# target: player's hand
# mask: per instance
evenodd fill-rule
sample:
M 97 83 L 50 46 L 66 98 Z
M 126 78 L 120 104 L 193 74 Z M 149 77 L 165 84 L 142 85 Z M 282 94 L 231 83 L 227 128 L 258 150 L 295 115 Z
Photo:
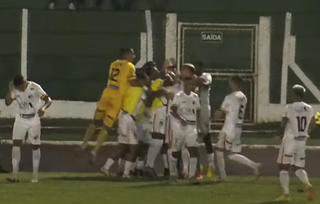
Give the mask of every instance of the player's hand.
M 187 121 L 185 119 L 181 119 L 180 122 L 182 126 L 187 126 Z
M 44 115 L 45 111 L 42 107 L 38 112 L 39 117 L 42 117 Z

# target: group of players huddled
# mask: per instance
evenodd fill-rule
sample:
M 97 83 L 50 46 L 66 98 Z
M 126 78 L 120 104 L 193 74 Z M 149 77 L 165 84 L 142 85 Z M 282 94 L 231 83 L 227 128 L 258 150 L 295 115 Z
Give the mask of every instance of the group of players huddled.
M 259 178 L 261 165 L 240 154 L 241 150 L 241 135 L 247 99 L 241 90 L 243 82 L 242 78 L 238 76 L 231 77 L 229 81 L 231 93 L 226 96 L 219 109 L 215 111 L 214 119 L 225 119 L 216 144 L 215 153 L 211 143 L 210 130 L 211 113 L 210 102 L 210 88 L 212 81 L 211 75 L 207 73 L 202 73 L 202 63 L 194 65 L 189 63 L 183 64 L 178 70 L 173 59 L 167 61 L 164 67 L 164 73 L 161 73 L 154 62 L 148 62 L 140 68 L 135 69 L 133 63 L 135 56 L 134 51 L 129 48 L 120 50 L 120 58 L 111 64 L 107 86 L 104 90 L 95 112 L 93 121 L 88 128 L 85 134 L 82 145 L 76 149 L 77 155 L 82 155 L 87 148 L 89 140 L 97 133 L 97 142 L 90 154 L 90 163 L 97 165 L 97 154 L 110 132 L 117 122 L 118 142 L 118 148 L 100 169 L 101 173 L 107 176 L 112 165 L 118 161 L 118 170 L 122 177 L 129 178 L 135 176 L 158 177 L 154 169 L 156 157 L 161 153 L 163 158 L 164 166 L 164 176 L 175 182 L 177 178 L 188 178 L 193 183 L 198 183 L 201 178 L 198 138 L 202 138 L 206 148 L 208 165 L 207 178 L 215 177 L 215 163 L 219 172 L 218 180 L 225 181 L 226 177 L 224 155 L 227 151 L 229 159 L 247 166 L 253 170 L 255 176 Z M 294 103 L 288 104 L 282 119 L 282 127 L 278 132 L 283 138 L 277 162 L 280 168 L 279 176 L 283 194 L 277 201 L 290 201 L 288 167 L 292 166 L 296 175 L 302 183 L 306 185 L 309 200 L 313 200 L 313 191 L 305 169 L 305 156 L 306 140 L 315 123 L 315 115 L 311 106 L 303 102 L 305 88 L 296 84 L 292 89 Z M 38 170 L 41 156 L 40 151 L 40 119 L 51 104 L 51 100 L 41 86 L 18 75 L 9 84 L 9 89 L 5 99 L 7 107 L 17 100 L 18 109 L 13 129 L 12 168 L 13 177 L 6 180 L 10 182 L 19 182 L 18 173 L 20 158 L 20 148 L 28 132 L 28 142 L 32 144 L 33 171 L 32 182 L 38 182 Z M 2 167 L 0 172 L 6 172 Z

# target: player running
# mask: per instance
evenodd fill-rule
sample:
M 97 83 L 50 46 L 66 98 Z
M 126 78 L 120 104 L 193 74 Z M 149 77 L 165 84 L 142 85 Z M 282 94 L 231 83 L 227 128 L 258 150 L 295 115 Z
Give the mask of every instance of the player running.
M 13 134 L 12 161 L 12 168 L 13 178 L 7 178 L 7 181 L 14 183 L 19 182 L 18 175 L 19 165 L 21 156 L 20 149 L 22 145 L 26 135 L 28 133 L 29 140 L 32 146 L 33 175 L 32 176 L 31 182 L 35 183 L 38 182 L 38 171 L 41 157 L 40 148 L 41 140 L 40 142 L 41 126 L 40 119 L 44 114 L 47 108 L 49 108 L 51 104 L 51 99 L 41 87 L 41 86 L 33 82 L 25 80 L 22 75 L 17 75 L 9 84 L 9 90 L 5 98 L 5 102 L 6 106 L 10 106 L 15 99 L 18 105 L 18 112 L 15 119 L 12 136 Z
M 229 85 L 232 91 L 233 92 L 226 96 L 222 104 L 220 110 L 215 111 L 215 119 L 221 119 L 225 114 L 225 121 L 222 129 L 218 137 L 216 157 L 217 155 L 217 163 L 220 173 L 220 177 L 221 181 L 226 180 L 226 176 L 224 156 L 224 151 L 229 151 L 229 159 L 242 164 L 248 166 L 254 170 L 254 174 L 258 177 L 260 176 L 260 163 L 256 163 L 244 156 L 239 154 L 241 151 L 241 135 L 243 120 L 244 120 L 245 110 L 247 103 L 247 99 L 241 90 L 242 85 L 243 81 L 241 77 L 237 76 L 232 76 L 229 81 Z
M 200 103 L 198 95 L 192 91 L 196 86 L 196 80 L 192 77 L 193 78 L 184 77 L 184 90 L 177 93 L 174 98 L 172 102 L 171 109 L 171 115 L 175 118 L 171 121 L 172 129 L 172 142 L 171 146 L 169 150 L 170 166 L 170 175 L 171 179 L 175 179 L 177 175 L 177 171 L 176 167 L 178 158 L 181 151 L 184 146 L 188 149 L 190 155 L 188 177 L 192 182 L 195 181 L 195 177 L 199 152 L 198 149 L 198 142 L 197 123 L 199 122 L 200 112 Z M 193 71 L 195 74 L 195 68 Z
M 279 150 L 279 155 L 277 161 L 279 165 L 279 173 L 280 183 L 283 191 L 283 195 L 276 200 L 285 202 L 290 201 L 289 184 L 289 169 L 291 165 L 295 173 L 295 174 L 302 183 L 306 186 L 307 190 L 307 200 L 313 200 L 314 194 L 312 187 L 309 181 L 307 173 L 304 169 L 305 165 L 305 160 L 306 156 L 305 154 L 306 142 L 308 135 L 313 129 L 315 126 L 315 122 L 314 113 L 312 107 L 304 102 L 303 101 L 304 96 L 305 92 L 305 87 L 298 85 L 294 85 L 292 89 L 293 93 L 293 98 L 294 102 L 286 106 L 285 112 L 282 118 L 280 134 L 282 135 L 284 131 L 284 134 L 281 146 Z
M 144 80 L 146 79 L 145 74 L 141 73 L 137 73 L 137 78 L 135 81 L 138 86 L 128 88 L 127 92 L 125 95 L 123 102 L 122 110 L 119 116 L 118 131 L 118 136 L 119 148 L 117 152 L 112 157 L 108 159 L 104 166 L 101 168 L 101 172 L 105 175 L 109 175 L 109 170 L 111 166 L 117 159 L 121 158 L 125 158 L 125 166 L 123 176 L 125 178 L 130 178 L 130 173 L 132 165 L 136 161 L 139 144 L 139 141 L 137 135 L 137 119 L 144 105 L 146 99 L 146 95 L 143 88 L 144 84 Z
M 134 50 L 129 48 L 125 48 L 120 50 L 120 59 L 117 60 L 111 63 L 109 70 L 109 74 L 107 86 L 104 90 L 95 112 L 94 117 L 93 123 L 90 124 L 85 134 L 82 145 L 76 150 L 78 154 L 86 149 L 89 141 L 97 130 L 100 121 L 103 120 L 102 130 L 98 133 L 96 146 L 94 148 L 91 152 L 90 162 L 96 165 L 96 156 L 100 148 L 107 137 L 109 132 L 114 125 L 117 120 L 123 102 L 123 98 L 127 90 L 129 85 L 134 85 L 132 80 L 136 78 L 135 73 L 135 68 L 132 63 L 135 57 Z

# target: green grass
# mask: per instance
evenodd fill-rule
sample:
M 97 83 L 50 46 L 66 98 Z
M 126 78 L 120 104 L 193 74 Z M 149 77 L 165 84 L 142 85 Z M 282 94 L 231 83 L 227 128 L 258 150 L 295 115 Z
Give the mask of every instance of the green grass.
M 114 204 L 194 204 L 198 203 L 205 204 L 260 204 L 275 203 L 272 201 L 281 194 L 278 178 L 272 177 L 266 177 L 257 182 L 253 181 L 253 177 L 230 177 L 228 182 L 217 184 L 207 181 L 203 181 L 203 184 L 196 186 L 189 185 L 185 180 L 178 184 L 170 184 L 166 181 L 153 182 L 134 180 L 104 179 L 98 174 L 82 174 L 60 173 L 40 173 L 41 178 L 39 182 L 35 184 L 29 182 L 30 173 L 22 173 L 20 176 L 20 183 L 14 184 L 5 183 L 0 182 L 0 203 L 7 204 L 99 204 L 103 203 Z M 292 203 L 307 203 L 305 194 L 296 192 L 301 185 L 295 178 L 291 180 Z M 315 192 L 320 184 L 320 179 L 311 179 L 312 183 L 316 187 Z

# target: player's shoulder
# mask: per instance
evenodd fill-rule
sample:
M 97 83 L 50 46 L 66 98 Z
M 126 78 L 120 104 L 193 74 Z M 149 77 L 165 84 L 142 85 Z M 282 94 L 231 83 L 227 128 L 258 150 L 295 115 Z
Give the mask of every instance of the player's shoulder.
M 191 96 L 195 98 L 198 98 L 198 94 L 194 92 L 191 92 Z
M 41 88 L 41 86 L 37 83 L 32 81 L 28 81 L 28 82 L 30 89 L 31 90 L 35 88 Z

